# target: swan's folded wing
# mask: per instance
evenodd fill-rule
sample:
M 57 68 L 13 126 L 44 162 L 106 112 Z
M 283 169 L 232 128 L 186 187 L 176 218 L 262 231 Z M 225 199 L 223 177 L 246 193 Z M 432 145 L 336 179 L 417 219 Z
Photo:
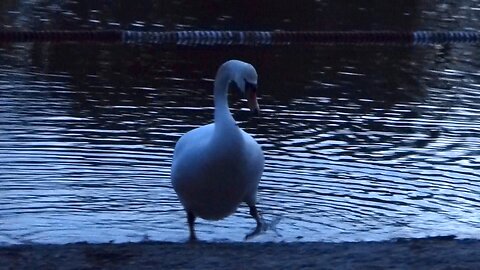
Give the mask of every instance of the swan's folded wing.
M 198 146 L 204 143 L 210 139 L 213 133 L 214 128 L 214 124 L 209 124 L 192 130 L 186 133 L 180 138 L 176 144 L 174 152 L 174 160 L 185 154 L 192 154 Z

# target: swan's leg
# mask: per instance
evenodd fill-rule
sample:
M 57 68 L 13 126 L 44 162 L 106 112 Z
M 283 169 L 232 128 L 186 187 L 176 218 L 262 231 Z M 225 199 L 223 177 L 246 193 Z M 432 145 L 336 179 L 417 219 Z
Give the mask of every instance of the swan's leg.
M 190 236 L 189 240 L 192 241 L 196 241 L 197 239 L 195 232 L 194 225 L 196 217 L 195 216 L 191 211 L 187 211 L 187 216 L 188 224 L 189 228 Z
M 256 204 L 248 204 L 248 205 L 250 209 L 250 214 L 256 221 L 256 228 L 250 233 L 246 235 L 245 239 L 247 240 L 261 233 L 264 228 L 264 222 L 259 213 L 255 205 Z

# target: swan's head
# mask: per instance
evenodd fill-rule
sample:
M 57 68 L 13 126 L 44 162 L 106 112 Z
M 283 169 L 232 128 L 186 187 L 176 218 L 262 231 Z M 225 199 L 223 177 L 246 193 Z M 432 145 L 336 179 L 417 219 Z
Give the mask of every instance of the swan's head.
M 250 110 L 256 115 L 258 115 L 260 111 L 259 106 L 257 99 L 257 84 L 258 76 L 256 71 L 254 67 L 250 64 L 242 61 L 236 60 L 231 60 L 224 63 L 224 66 L 229 66 L 231 71 L 232 76 L 231 80 L 234 84 L 247 99 Z

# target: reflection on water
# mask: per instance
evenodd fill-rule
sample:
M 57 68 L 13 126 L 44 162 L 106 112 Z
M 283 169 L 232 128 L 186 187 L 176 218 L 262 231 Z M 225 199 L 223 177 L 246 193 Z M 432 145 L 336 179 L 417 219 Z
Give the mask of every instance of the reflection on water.
M 258 121 L 250 121 L 237 94 L 231 100 L 232 111 L 239 123 L 261 143 L 266 154 L 266 171 L 259 190 L 259 206 L 267 220 L 279 220 L 275 230 L 259 237 L 256 241 L 342 241 L 371 240 L 451 234 L 467 237 L 480 236 L 480 122 L 480 78 L 477 48 L 466 45 L 447 47 L 359 47 L 189 48 L 167 48 L 98 44 L 13 44 L 0 48 L 0 212 L 0 244 L 29 242 L 136 241 L 143 239 L 182 241 L 187 237 L 185 214 L 170 185 L 169 168 L 175 141 L 188 130 L 212 121 L 212 78 L 219 64 L 229 58 L 238 58 L 254 63 L 259 73 L 262 116 Z M 355 24 L 361 29 L 407 29 L 419 27 L 425 29 L 472 28 L 476 26 L 470 18 L 474 12 L 459 1 L 441 5 L 424 4 L 399 6 L 393 14 L 375 13 L 388 8 L 381 5 L 375 8 L 312 2 L 305 6 L 305 14 L 289 14 L 289 6 L 277 6 L 274 18 L 243 12 L 250 20 L 246 25 L 234 11 L 246 9 L 239 5 L 216 16 L 180 0 L 150 8 L 119 6 L 108 9 L 98 1 L 95 7 L 69 0 L 61 5 L 54 1 L 27 2 L 5 1 L 0 6 L 8 15 L 0 19 L 7 27 L 52 28 L 59 24 L 66 27 L 177 29 L 188 27 L 224 29 L 232 25 L 239 29 L 315 29 L 315 22 L 334 29 L 353 29 Z M 198 234 L 203 240 L 240 240 L 255 224 L 242 206 L 236 215 L 219 222 L 198 221 Z M 332 20 L 332 10 L 350 20 Z M 153 15 L 160 8 L 165 16 Z

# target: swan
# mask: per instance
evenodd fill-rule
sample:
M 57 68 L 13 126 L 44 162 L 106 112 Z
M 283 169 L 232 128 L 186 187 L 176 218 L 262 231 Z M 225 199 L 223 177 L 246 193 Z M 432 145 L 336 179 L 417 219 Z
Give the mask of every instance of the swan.
M 237 60 L 229 60 L 221 65 L 216 74 L 214 85 L 214 122 L 194 129 L 183 135 L 176 144 L 174 151 L 171 169 L 171 181 L 174 189 L 187 214 L 187 219 L 191 241 L 197 240 L 194 227 L 195 219 L 199 217 L 208 220 L 220 220 L 234 213 L 239 205 L 244 202 L 248 205 L 250 214 L 256 220 L 256 228 L 244 238 L 249 239 L 262 231 L 263 221 L 256 207 L 256 197 L 258 185 L 264 169 L 264 156 L 260 145 L 247 133 L 238 127 L 230 112 L 228 104 L 228 90 L 230 85 L 236 86 L 247 98 L 249 107 L 252 112 L 258 114 L 259 108 L 256 95 L 258 73 L 251 64 Z

